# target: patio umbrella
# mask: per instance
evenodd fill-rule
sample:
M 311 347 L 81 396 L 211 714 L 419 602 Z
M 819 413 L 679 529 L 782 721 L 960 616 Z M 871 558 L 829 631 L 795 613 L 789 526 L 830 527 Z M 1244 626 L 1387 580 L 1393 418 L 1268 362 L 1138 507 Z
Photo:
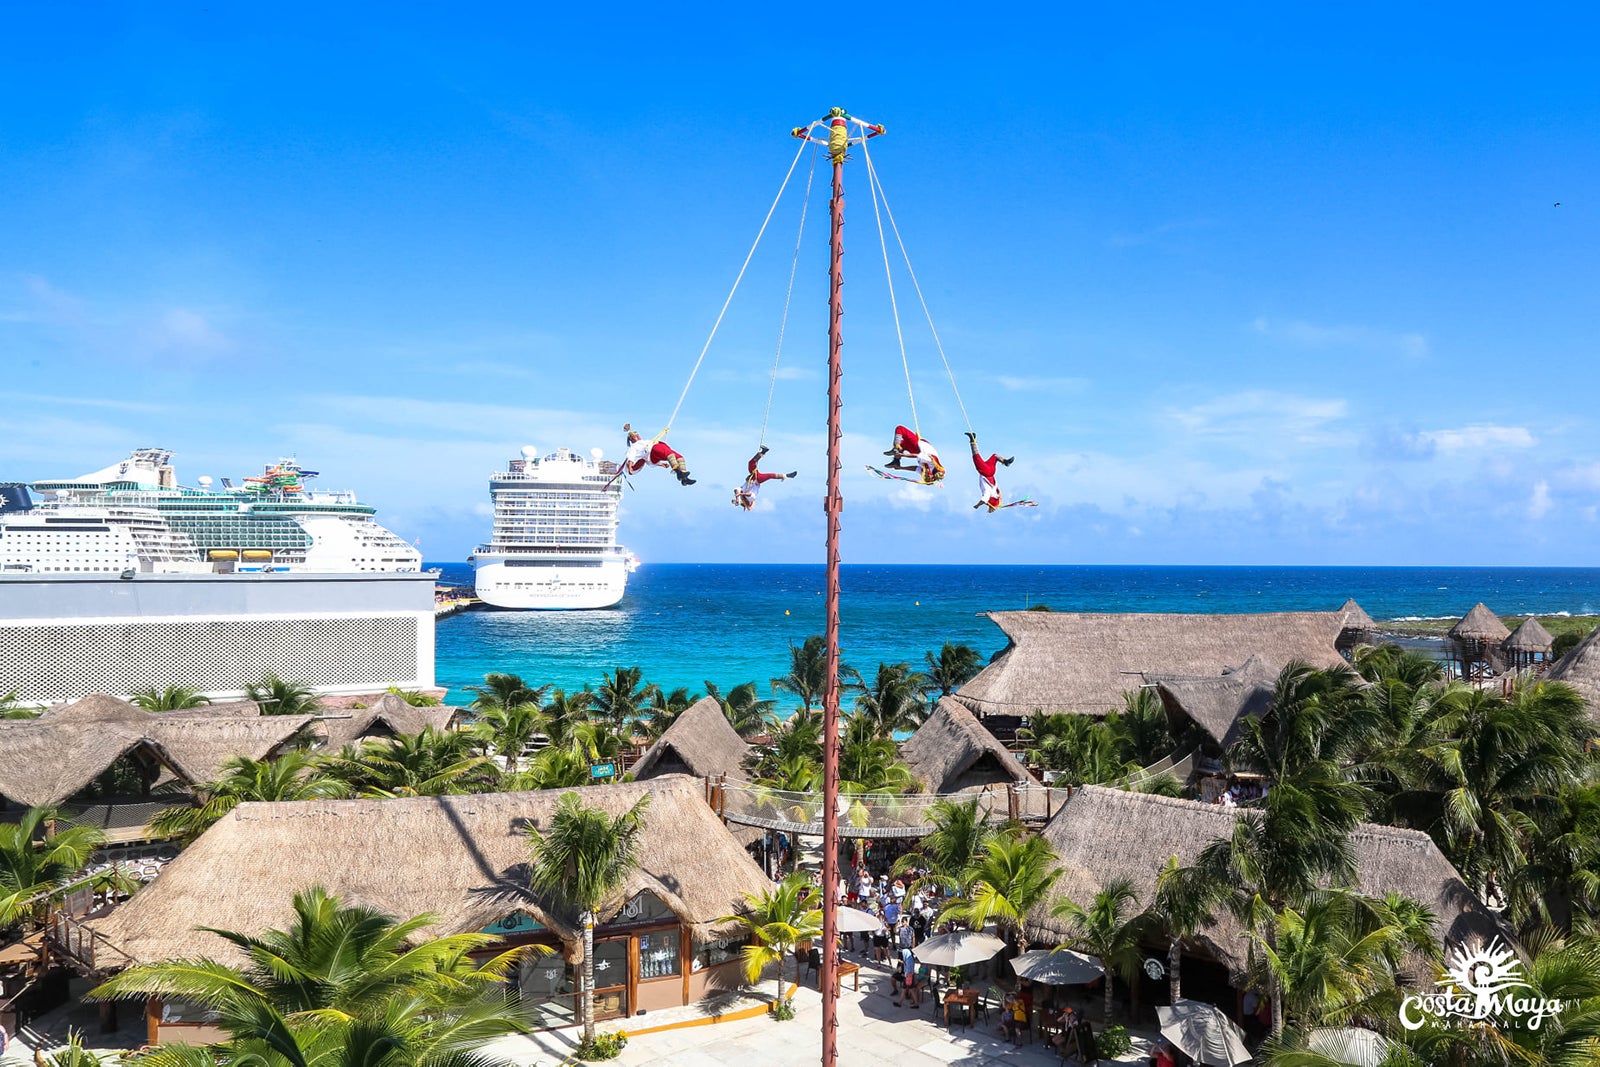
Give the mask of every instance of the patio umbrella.
M 849 907 L 840 907 L 837 912 L 837 929 L 842 933 L 874 933 L 883 928 L 883 921 L 876 916 L 858 909 Z
M 1230 1067 L 1249 1062 L 1251 1055 L 1245 1045 L 1243 1031 L 1219 1009 L 1209 1003 L 1180 999 L 1172 1007 L 1162 1006 L 1157 1008 L 1162 1035 L 1198 1063 L 1218 1067 Z
M 921 962 L 931 966 L 947 968 L 967 965 L 987 961 L 1004 948 L 1005 944 L 1001 939 L 993 935 L 971 930 L 958 930 L 929 938 L 913 949 L 914 956 Z
M 1347 1067 L 1379 1067 L 1393 1046 L 1388 1039 L 1373 1031 L 1358 1027 L 1315 1028 L 1307 1036 L 1307 1048 Z
M 1017 977 L 1053 986 L 1082 984 L 1094 981 L 1104 974 L 1101 964 L 1092 957 L 1067 949 L 1053 950 L 1031 950 L 1011 960 L 1011 965 Z

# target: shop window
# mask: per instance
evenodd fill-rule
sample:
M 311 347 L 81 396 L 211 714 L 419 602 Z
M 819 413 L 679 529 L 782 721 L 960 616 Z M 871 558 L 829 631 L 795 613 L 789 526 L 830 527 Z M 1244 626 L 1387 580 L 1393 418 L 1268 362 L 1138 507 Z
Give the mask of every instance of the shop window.
M 679 932 L 677 927 L 669 930 L 639 935 L 639 979 L 644 980 L 671 977 L 681 974 L 680 965 Z
M 747 940 L 743 935 L 726 938 L 697 944 L 693 966 L 695 971 L 742 959 L 742 950 Z

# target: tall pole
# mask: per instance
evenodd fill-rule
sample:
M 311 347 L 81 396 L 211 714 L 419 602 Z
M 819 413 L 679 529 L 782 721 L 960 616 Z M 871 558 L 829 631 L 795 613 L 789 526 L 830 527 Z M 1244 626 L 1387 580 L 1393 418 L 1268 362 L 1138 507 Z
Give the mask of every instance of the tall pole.
M 844 205 L 843 182 L 844 152 L 834 153 L 831 210 L 830 320 L 829 334 L 827 490 L 824 507 L 826 516 L 825 627 L 826 676 L 823 706 L 824 722 L 823 859 L 822 868 L 823 922 L 822 966 L 819 980 L 822 987 L 822 1067 L 838 1067 L 837 897 L 839 837 L 838 828 L 839 764 L 839 619 L 840 515 L 843 503 L 839 488 L 841 431 L 842 268 Z

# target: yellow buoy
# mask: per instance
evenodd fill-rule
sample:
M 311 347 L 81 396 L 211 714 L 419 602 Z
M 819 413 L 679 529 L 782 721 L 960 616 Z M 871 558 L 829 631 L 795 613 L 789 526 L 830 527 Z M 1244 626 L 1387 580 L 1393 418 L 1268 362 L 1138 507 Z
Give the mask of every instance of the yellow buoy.
M 785 615 L 787 616 L 791 615 L 790 610 L 786 609 L 785 611 Z
M 915 601 L 913 606 L 920 606 L 920 601 Z

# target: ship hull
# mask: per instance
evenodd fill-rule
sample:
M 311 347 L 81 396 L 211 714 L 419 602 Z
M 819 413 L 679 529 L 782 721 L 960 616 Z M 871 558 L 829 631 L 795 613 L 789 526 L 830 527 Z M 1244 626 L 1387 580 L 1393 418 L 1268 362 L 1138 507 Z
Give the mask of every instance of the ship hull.
M 497 608 L 520 610 L 592 610 L 612 607 L 619 603 L 625 593 L 628 570 L 625 558 L 598 561 L 569 562 L 515 559 L 479 555 L 475 560 L 475 594 L 484 604 Z

